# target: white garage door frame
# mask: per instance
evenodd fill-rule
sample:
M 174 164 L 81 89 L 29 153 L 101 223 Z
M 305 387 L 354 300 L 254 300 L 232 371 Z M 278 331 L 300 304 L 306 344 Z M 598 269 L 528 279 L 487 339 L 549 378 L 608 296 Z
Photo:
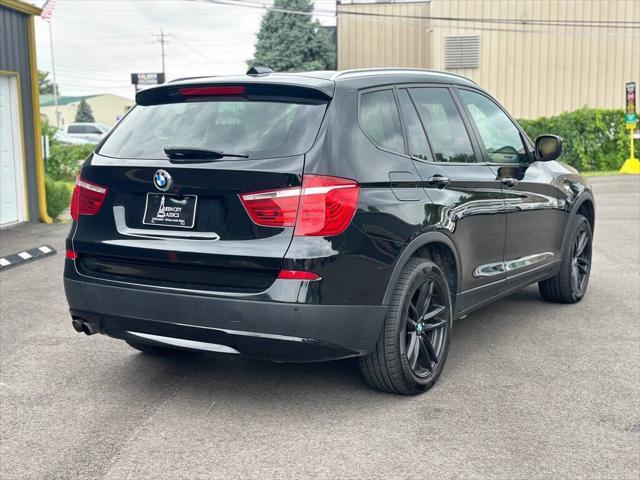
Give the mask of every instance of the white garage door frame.
M 22 114 L 22 104 L 20 92 L 20 76 L 18 72 L 0 70 L 0 77 L 8 78 L 9 82 L 9 105 L 12 124 L 15 128 L 12 128 L 12 137 L 16 195 L 17 209 L 17 219 L 8 223 L 0 224 L 1 227 L 23 222 L 28 220 L 27 203 L 26 193 L 27 191 L 24 136 L 22 127 L 23 123 Z

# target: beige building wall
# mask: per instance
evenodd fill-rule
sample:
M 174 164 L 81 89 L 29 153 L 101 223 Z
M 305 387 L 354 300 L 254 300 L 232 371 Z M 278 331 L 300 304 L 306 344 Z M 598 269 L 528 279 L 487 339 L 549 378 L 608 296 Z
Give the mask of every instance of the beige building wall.
M 429 3 L 425 2 L 409 3 L 366 4 L 338 5 L 339 13 L 337 23 L 338 45 L 338 69 L 383 66 L 406 67 L 424 67 L 430 64 L 429 32 L 424 26 L 424 21 L 407 21 L 400 17 L 428 16 L 429 12 Z M 396 17 L 379 17 L 375 15 L 391 15 Z M 347 12 L 352 12 L 366 15 L 351 15 Z
M 480 39 L 479 68 L 457 69 L 450 71 L 470 78 L 496 97 L 517 118 L 532 118 L 573 110 L 583 106 L 606 108 L 623 108 L 624 83 L 631 80 L 640 81 L 640 33 L 637 29 L 583 28 L 568 26 L 538 26 L 523 24 L 505 24 L 393 18 L 385 18 L 381 28 L 381 19 L 362 17 L 355 20 L 338 14 L 338 68 L 412 66 L 444 70 L 444 44 L 446 35 L 478 34 Z M 497 18 L 530 20 L 627 21 L 640 21 L 640 0 L 434 0 L 428 4 L 391 4 L 386 7 L 422 8 L 429 12 L 423 16 L 440 17 Z M 410 44 L 417 41 L 429 45 L 430 52 L 422 57 L 430 59 L 420 64 L 415 56 L 411 66 L 403 62 Z M 390 44 L 388 31 L 407 32 L 394 39 L 394 48 L 384 50 L 384 56 L 365 39 L 383 36 L 379 43 Z M 339 6 L 339 12 L 346 8 L 368 11 L 371 5 L 357 5 Z
M 87 103 L 90 105 L 96 122 L 111 126 L 115 124 L 118 118 L 123 116 L 129 108 L 135 105 L 135 101 L 120 96 L 109 94 L 104 94 L 86 98 Z M 75 117 L 79 101 L 63 105 L 59 105 L 58 110 L 60 111 L 61 127 L 75 121 Z M 51 105 L 47 106 L 41 106 L 40 110 L 42 115 L 46 116 L 51 125 L 55 125 L 55 106 Z

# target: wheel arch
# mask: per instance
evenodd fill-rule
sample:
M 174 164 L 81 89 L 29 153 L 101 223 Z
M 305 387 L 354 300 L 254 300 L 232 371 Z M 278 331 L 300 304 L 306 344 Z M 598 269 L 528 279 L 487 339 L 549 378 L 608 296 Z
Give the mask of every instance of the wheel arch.
M 586 191 L 576 198 L 571 207 L 568 220 L 564 228 L 562 246 L 565 243 L 567 234 L 570 228 L 570 226 L 573 222 L 578 214 L 581 214 L 586 217 L 590 224 L 593 233 L 595 226 L 595 203 L 593 195 L 590 191 Z
M 580 214 L 586 217 L 590 225 L 593 234 L 595 226 L 595 203 L 593 195 L 590 191 L 585 191 L 574 201 L 569 212 L 569 215 L 565 225 L 564 224 L 562 235 L 561 252 L 564 252 L 567 240 L 568 233 L 577 215 Z
M 577 214 L 582 214 L 588 220 L 590 225 L 593 233 L 595 226 L 595 205 L 593 195 L 589 193 L 584 193 L 580 198 L 572 210 L 571 218 L 573 219 Z
M 449 283 L 455 310 L 456 301 L 459 293 L 459 279 L 461 275 L 461 266 L 457 248 L 453 242 L 448 236 L 441 232 L 431 231 L 422 234 L 414 239 L 407 245 L 399 256 L 388 282 L 382 303 L 386 305 L 390 302 L 394 287 L 404 267 L 409 260 L 416 257 L 430 258 L 436 261 L 441 260 L 443 255 L 450 259 L 452 264 L 450 267 L 455 269 L 455 276 L 452 278 L 450 274 L 447 279 Z M 441 265 L 443 269 L 447 270 L 447 265 Z M 439 258 L 434 258 L 433 252 Z

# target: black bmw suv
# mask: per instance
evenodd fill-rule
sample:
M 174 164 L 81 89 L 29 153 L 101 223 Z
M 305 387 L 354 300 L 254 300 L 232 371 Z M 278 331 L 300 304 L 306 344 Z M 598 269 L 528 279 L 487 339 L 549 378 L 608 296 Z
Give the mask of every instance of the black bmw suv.
M 65 289 L 75 330 L 88 334 L 101 333 L 123 340 L 144 353 L 167 353 L 181 348 L 240 354 L 267 360 L 299 362 L 358 357 L 363 376 L 372 387 L 401 394 L 417 394 L 431 387 L 441 374 L 447 355 L 453 320 L 537 281 L 543 299 L 570 304 L 581 300 L 586 290 L 590 272 L 594 201 L 589 185 L 575 170 L 554 160 L 562 154 L 562 139 L 549 134 L 532 142 L 501 106 L 473 82 L 451 74 L 412 69 L 381 69 L 281 74 L 258 68 L 240 76 L 201 78 L 178 81 L 138 92 L 134 106 L 83 164 L 72 198 L 73 224 L 66 243 Z

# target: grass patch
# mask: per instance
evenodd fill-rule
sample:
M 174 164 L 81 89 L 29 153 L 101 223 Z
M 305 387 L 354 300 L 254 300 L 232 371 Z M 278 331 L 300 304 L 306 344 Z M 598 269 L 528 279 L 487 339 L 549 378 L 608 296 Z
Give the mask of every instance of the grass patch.
M 606 176 L 610 176 L 623 175 L 618 171 L 620 170 L 606 170 L 602 171 L 595 171 L 581 172 L 582 175 L 586 177 Z

